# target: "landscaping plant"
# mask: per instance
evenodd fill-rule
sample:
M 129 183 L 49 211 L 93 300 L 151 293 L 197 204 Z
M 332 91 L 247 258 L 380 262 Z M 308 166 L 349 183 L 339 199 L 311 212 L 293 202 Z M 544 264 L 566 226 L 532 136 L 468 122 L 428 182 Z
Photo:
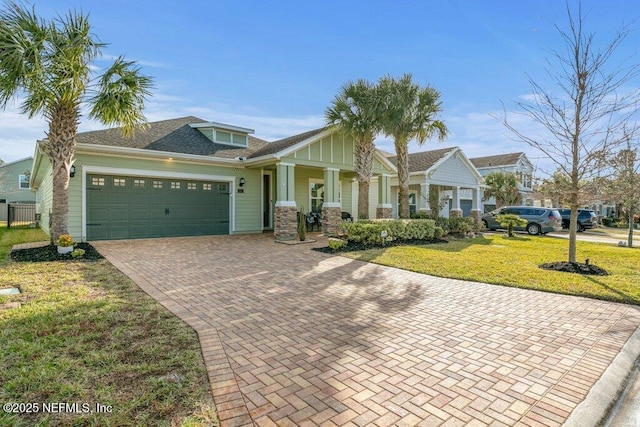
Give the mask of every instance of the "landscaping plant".
M 516 227 L 523 227 L 527 225 L 527 220 L 520 217 L 520 216 L 513 214 L 504 214 L 496 216 L 496 220 L 504 227 L 507 227 L 508 237 L 514 237 L 513 228 Z

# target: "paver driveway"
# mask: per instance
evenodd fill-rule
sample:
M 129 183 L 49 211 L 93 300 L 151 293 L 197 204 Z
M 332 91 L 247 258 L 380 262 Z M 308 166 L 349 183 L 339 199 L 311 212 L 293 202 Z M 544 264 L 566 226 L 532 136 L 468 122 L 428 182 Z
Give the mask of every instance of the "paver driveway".
M 217 408 L 223 425 L 462 425 L 560 425 L 592 387 L 640 323 L 638 307 L 600 301 L 427 276 L 311 251 L 312 244 L 288 245 L 275 243 L 270 235 L 251 235 L 161 239 L 95 243 L 98 250 L 154 297 L 195 328 L 199 334 Z

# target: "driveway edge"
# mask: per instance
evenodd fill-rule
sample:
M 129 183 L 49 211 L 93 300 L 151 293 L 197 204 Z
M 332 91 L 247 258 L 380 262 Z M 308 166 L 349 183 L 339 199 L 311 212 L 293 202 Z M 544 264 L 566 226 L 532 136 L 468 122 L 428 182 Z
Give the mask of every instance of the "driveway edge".
M 563 425 L 567 427 L 579 427 L 600 425 L 605 420 L 625 389 L 630 376 L 635 368 L 635 362 L 640 356 L 640 327 L 638 327 L 613 361 L 589 392 L 586 398 L 577 406 Z

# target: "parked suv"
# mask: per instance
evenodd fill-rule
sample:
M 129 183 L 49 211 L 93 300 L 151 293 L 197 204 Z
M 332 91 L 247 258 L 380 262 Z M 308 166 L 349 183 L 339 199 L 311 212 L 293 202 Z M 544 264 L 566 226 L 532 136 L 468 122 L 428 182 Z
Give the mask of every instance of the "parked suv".
M 586 229 L 594 228 L 597 224 L 597 217 L 594 211 L 586 209 L 578 209 L 577 227 L 577 231 L 580 232 L 584 231 Z M 562 222 L 563 228 L 570 228 L 570 219 L 571 209 L 562 209 L 558 209 L 558 210 L 562 218 Z
M 528 221 L 526 227 L 515 227 L 515 230 L 526 231 L 531 235 L 544 234 L 554 231 L 560 231 L 562 228 L 562 218 L 557 209 L 527 206 L 506 206 L 484 214 L 482 218 L 483 225 L 490 230 L 495 230 L 499 228 L 504 228 L 497 220 L 497 215 L 508 214 L 515 214 Z

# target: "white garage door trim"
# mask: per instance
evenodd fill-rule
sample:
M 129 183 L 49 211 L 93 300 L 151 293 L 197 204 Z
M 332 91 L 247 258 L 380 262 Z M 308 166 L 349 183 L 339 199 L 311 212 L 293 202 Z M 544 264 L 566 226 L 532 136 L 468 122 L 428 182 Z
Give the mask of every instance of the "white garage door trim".
M 235 183 L 236 177 L 232 176 L 187 173 L 179 172 L 133 169 L 82 165 L 82 241 L 86 241 L 87 231 L 87 196 L 86 192 L 87 184 L 87 174 L 100 174 L 117 175 L 136 176 L 156 178 L 170 178 L 228 182 L 231 189 L 235 189 Z M 230 225 L 230 234 L 235 233 L 235 192 L 231 190 L 229 199 Z

